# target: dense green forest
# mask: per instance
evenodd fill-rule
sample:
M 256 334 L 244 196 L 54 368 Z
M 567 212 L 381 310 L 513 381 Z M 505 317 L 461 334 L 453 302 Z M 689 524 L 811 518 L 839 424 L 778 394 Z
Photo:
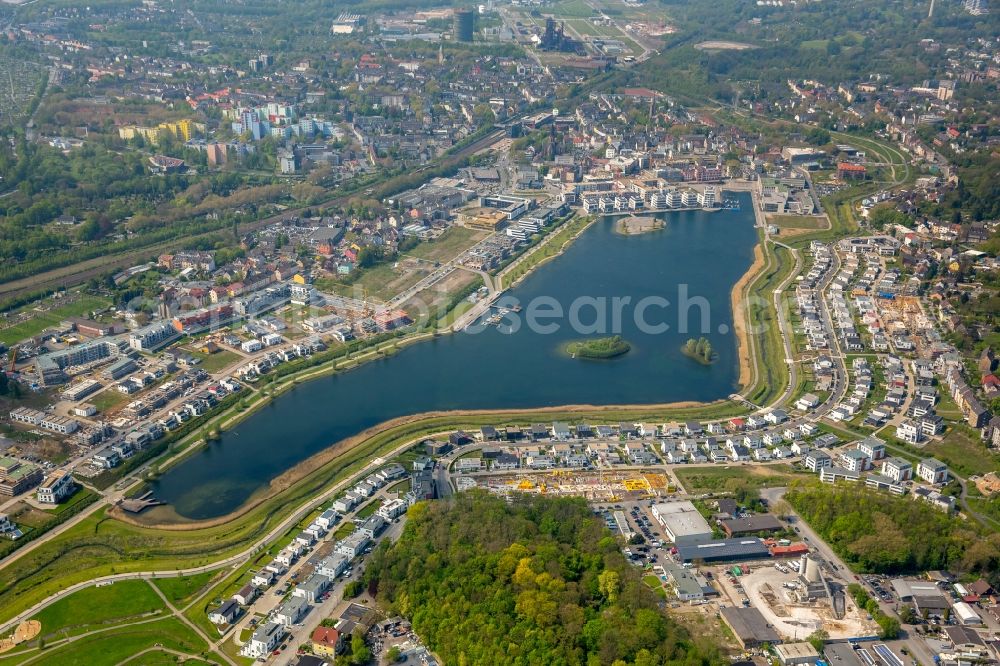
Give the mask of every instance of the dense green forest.
M 627 564 L 613 536 L 591 513 L 582 499 L 514 495 L 510 503 L 482 492 L 466 492 L 446 500 L 417 504 L 410 510 L 405 531 L 396 545 L 377 549 L 366 575 L 382 603 L 412 620 L 414 629 L 447 664 L 683 664 L 691 666 L 721 662 L 717 649 L 695 644 L 689 635 L 658 609 L 656 596 L 641 582 L 638 571 Z
M 848 562 L 863 571 L 889 573 L 943 569 L 981 573 L 993 577 L 994 582 L 1000 582 L 1000 534 L 983 535 L 972 523 L 950 516 L 928 504 L 911 498 L 892 496 L 857 487 L 804 487 L 791 490 L 785 497 L 802 517 Z

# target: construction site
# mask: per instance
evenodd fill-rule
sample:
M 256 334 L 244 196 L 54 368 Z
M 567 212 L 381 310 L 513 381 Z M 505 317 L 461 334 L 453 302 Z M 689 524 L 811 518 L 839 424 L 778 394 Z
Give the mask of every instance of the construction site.
M 523 492 L 582 497 L 592 503 L 631 501 L 664 497 L 676 492 L 677 488 L 664 473 L 652 471 L 586 471 L 554 470 L 546 473 L 517 473 L 479 478 L 477 484 L 495 493 Z
M 817 630 L 828 632 L 830 639 L 848 639 L 877 635 L 878 627 L 865 611 L 859 610 L 841 585 L 830 580 L 817 560 L 804 556 L 780 562 L 768 561 L 759 563 L 755 566 L 742 565 L 721 568 L 716 578 L 720 585 L 723 604 L 727 601 L 737 607 L 750 605 L 761 613 L 768 624 L 786 640 L 801 641 Z

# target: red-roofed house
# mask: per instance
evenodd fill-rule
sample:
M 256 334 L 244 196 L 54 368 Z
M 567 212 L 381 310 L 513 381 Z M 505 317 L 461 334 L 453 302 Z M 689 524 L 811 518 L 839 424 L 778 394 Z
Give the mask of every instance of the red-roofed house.
M 842 179 L 862 179 L 866 177 L 866 168 L 864 165 L 842 162 L 838 164 L 838 176 Z
M 319 626 L 312 634 L 311 637 L 313 652 L 318 655 L 323 655 L 333 657 L 341 650 L 341 634 L 335 628 Z

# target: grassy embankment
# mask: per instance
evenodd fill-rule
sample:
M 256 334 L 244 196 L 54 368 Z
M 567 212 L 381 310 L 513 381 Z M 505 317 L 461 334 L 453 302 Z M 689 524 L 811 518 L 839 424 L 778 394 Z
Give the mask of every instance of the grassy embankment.
M 0 621 L 7 619 L 69 585 L 106 575 L 134 571 L 166 571 L 208 565 L 241 552 L 264 537 L 285 517 L 335 483 L 359 471 L 373 458 L 432 434 L 460 428 L 473 430 L 483 425 L 501 423 L 529 424 L 540 419 L 573 422 L 615 423 L 625 420 L 637 421 L 680 420 L 695 418 L 723 418 L 743 412 L 734 402 L 721 402 L 708 405 L 672 408 L 649 406 L 626 408 L 554 409 L 535 411 L 417 416 L 358 437 L 351 447 L 269 497 L 262 499 L 239 515 L 226 518 L 211 526 L 192 525 L 189 529 L 168 529 L 127 524 L 108 516 L 106 509 L 101 509 L 66 531 L 0 570 Z
M 784 391 L 789 379 L 778 320 L 773 301 L 773 293 L 788 277 L 795 265 L 794 258 L 788 250 L 780 246 L 766 244 L 762 249 L 765 254 L 766 265 L 757 278 L 751 282 L 745 293 L 750 340 L 756 360 L 756 374 L 751 384 L 743 389 L 743 396 L 757 405 L 767 405 Z

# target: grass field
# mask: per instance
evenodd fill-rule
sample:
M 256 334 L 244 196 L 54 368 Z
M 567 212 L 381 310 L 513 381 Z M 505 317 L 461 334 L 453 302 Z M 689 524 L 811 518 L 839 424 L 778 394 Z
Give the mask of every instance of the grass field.
M 133 618 L 166 610 L 163 602 L 145 580 L 127 580 L 100 587 L 87 587 L 45 608 L 33 618 L 41 623 L 41 635 L 48 640 L 65 635 L 77 634 L 112 624 L 120 623 L 124 618 Z
M 363 519 L 367 518 L 374 514 L 379 509 L 383 503 L 381 499 L 376 500 L 371 502 L 363 508 L 357 512 L 358 518 Z
M 424 260 L 446 262 L 451 260 L 487 236 L 487 232 L 470 229 L 463 227 L 453 226 L 447 230 L 438 238 L 432 241 L 422 242 L 405 254 Z
M 817 230 L 826 229 L 827 225 L 827 221 L 823 218 L 803 215 L 775 215 L 768 217 L 768 222 L 782 229 L 815 229 Z
M 113 386 L 93 396 L 87 398 L 86 401 L 95 406 L 99 412 L 103 413 L 130 400 L 129 396 L 117 390 Z
M 390 261 L 378 265 L 363 269 L 359 277 L 351 284 L 333 282 L 329 284 L 317 284 L 321 289 L 328 287 L 340 295 L 361 298 L 368 297 L 383 301 L 387 300 L 414 285 L 431 272 L 428 267 L 417 267 L 396 268 Z
M 189 576 L 154 579 L 153 583 L 174 606 L 186 606 L 200 592 L 204 589 L 217 574 L 216 572 L 206 572 Z
M 675 470 L 676 476 L 689 494 L 696 494 L 725 491 L 738 484 L 758 489 L 762 488 L 786 486 L 793 481 L 812 477 L 809 473 L 795 471 L 790 465 L 779 464 L 775 465 L 752 465 L 686 468 L 682 467 Z
M 27 653 L 24 660 L 15 663 L 30 664 L 59 664 L 63 666 L 114 666 L 154 646 L 163 647 L 199 657 L 206 656 L 212 661 L 222 663 L 221 659 L 209 651 L 210 647 L 192 630 L 175 618 L 166 618 L 157 621 L 124 626 L 84 637 L 71 643 L 51 647 L 40 653 Z M 164 663 L 144 659 L 145 655 L 135 663 Z
M 962 424 L 952 425 L 942 440 L 929 443 L 923 449 L 928 456 L 932 456 L 944 462 L 952 469 L 964 476 L 986 473 L 992 471 L 1000 472 L 1000 456 L 986 448 L 976 432 Z
M 748 292 L 749 302 L 748 308 L 749 330 L 756 346 L 758 376 L 754 378 L 754 383 L 743 390 L 743 395 L 757 405 L 767 405 L 784 390 L 789 380 L 779 325 L 773 302 L 773 292 L 784 282 L 795 266 L 794 258 L 788 250 L 779 246 L 769 246 L 764 249 L 769 256 L 769 267 L 752 284 Z
M 38 305 L 20 310 L 19 313 L 27 313 L 31 315 L 30 319 L 0 330 L 0 342 L 10 345 L 20 341 L 37 335 L 47 328 L 58 325 L 62 321 L 70 317 L 76 317 L 85 316 L 94 310 L 101 309 L 109 304 L 108 300 L 97 296 L 83 295 L 73 302 L 65 305 L 59 305 L 59 299 L 47 299 Z
M 211 374 L 218 372 L 224 368 L 238 361 L 242 357 L 235 352 L 227 350 L 221 350 L 213 354 L 207 354 L 194 350 L 189 350 L 191 356 L 200 360 L 198 367 Z

